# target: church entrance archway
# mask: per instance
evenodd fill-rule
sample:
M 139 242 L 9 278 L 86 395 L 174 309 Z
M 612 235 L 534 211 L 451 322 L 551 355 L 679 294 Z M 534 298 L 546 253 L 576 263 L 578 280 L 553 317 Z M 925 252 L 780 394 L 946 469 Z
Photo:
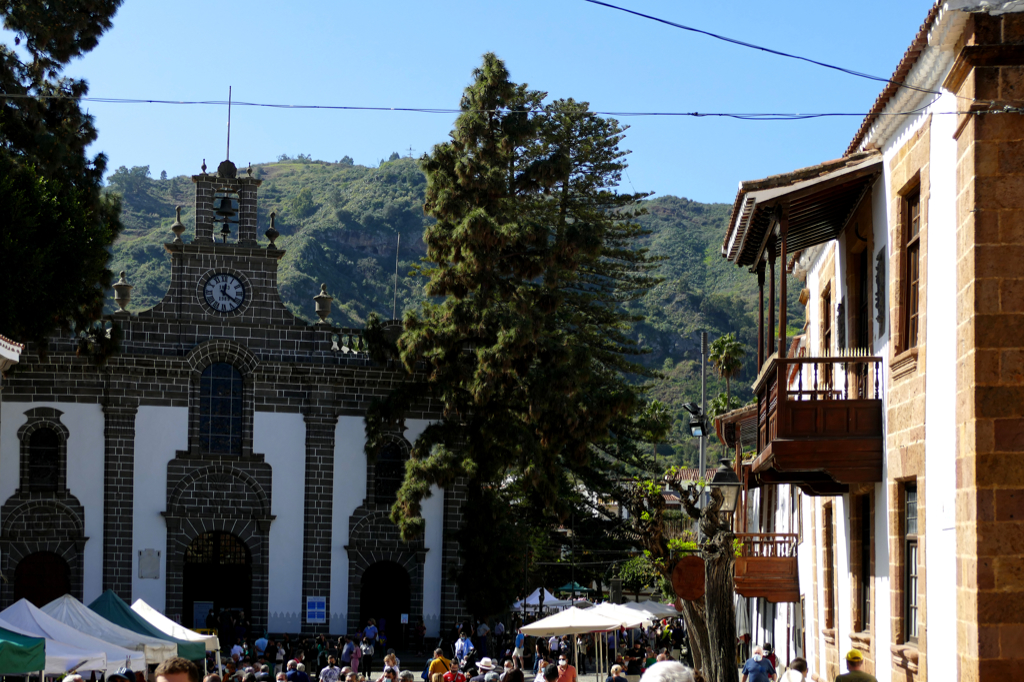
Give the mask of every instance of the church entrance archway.
M 211 608 L 220 611 L 244 611 L 247 617 L 251 617 L 252 583 L 252 565 L 250 551 L 243 541 L 230 533 L 216 531 L 201 534 L 195 538 L 186 550 L 183 567 L 183 599 L 182 622 L 188 627 L 207 627 L 206 618 Z
M 26 597 L 36 607 L 41 607 L 71 591 L 71 569 L 67 562 L 55 553 L 43 551 L 28 555 L 19 562 L 15 571 L 14 582 L 14 602 Z
M 411 592 L 410 577 L 406 569 L 397 563 L 390 561 L 380 561 L 370 566 L 363 572 L 360 595 L 360 627 L 364 627 L 369 618 L 374 618 L 378 626 L 387 636 L 387 647 L 399 649 L 405 647 L 405 632 L 409 627 L 402 628 L 401 615 L 410 613 L 411 605 Z

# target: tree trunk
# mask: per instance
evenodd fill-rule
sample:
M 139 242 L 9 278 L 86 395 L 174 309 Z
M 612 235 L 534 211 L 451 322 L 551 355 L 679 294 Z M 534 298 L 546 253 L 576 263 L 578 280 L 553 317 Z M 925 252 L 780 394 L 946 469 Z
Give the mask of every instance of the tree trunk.
M 695 601 L 681 601 L 682 607 L 682 614 L 686 623 L 694 670 L 703 672 L 708 680 L 706 666 L 708 659 L 708 653 L 710 649 L 706 617 L 707 613 L 704 599 Z
M 734 569 L 735 557 L 733 545 L 734 533 L 721 528 L 710 540 L 702 553 L 705 559 L 705 596 L 708 634 L 710 645 L 709 665 L 705 675 L 707 680 L 717 682 L 738 682 L 738 671 L 736 663 L 736 635 L 734 597 Z

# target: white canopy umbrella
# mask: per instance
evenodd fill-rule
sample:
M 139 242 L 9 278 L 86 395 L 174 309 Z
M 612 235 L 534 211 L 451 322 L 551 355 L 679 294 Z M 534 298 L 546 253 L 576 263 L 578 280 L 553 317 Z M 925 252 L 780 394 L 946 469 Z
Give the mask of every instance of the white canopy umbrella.
M 679 617 L 681 614 L 673 606 L 650 600 L 642 602 L 628 602 L 621 605 L 639 612 L 644 612 L 649 614 L 655 618 L 668 618 Z
M 214 635 L 205 635 L 186 628 L 165 616 L 141 599 L 137 599 L 131 606 L 131 609 L 159 630 L 177 639 L 195 642 L 204 642 L 207 651 L 216 651 L 220 649 L 218 637 Z
M 595 612 L 593 608 L 585 609 L 571 607 L 521 628 L 522 632 L 527 635 L 548 637 L 568 634 L 573 635 L 575 656 L 574 660 L 579 661 L 579 655 L 577 634 L 591 633 L 619 629 L 619 624 L 617 620 Z M 600 649 L 599 638 L 597 644 Z M 602 659 L 599 654 L 598 660 Z
M 571 607 L 530 624 L 524 625 L 521 629 L 523 633 L 532 636 L 543 636 L 548 637 L 556 635 L 577 634 L 618 629 L 619 624 L 616 620 L 594 612 L 592 609 L 583 609 Z
M 640 627 L 647 621 L 651 620 L 650 616 L 644 614 L 636 610 L 620 605 L 607 602 L 596 605 L 585 611 L 596 613 L 616 621 L 616 625 L 629 629 Z
M 44 674 L 63 675 L 71 671 L 106 671 L 107 663 L 106 654 L 102 651 L 96 650 L 88 651 L 53 639 L 45 636 L 45 661 Z M 32 637 L 40 637 L 37 633 L 7 622 L 0 618 L 0 627 L 13 632 Z
M 106 656 L 105 674 L 110 674 L 122 667 L 141 670 L 146 664 L 145 655 L 141 652 L 127 649 L 82 632 L 48 615 L 33 605 L 26 599 L 22 599 L 0 613 L 0 619 L 30 632 L 32 636 L 49 638 L 89 651 L 102 651 Z
M 151 637 L 138 633 L 111 622 L 90 609 L 70 594 L 66 594 L 41 608 L 42 612 L 80 631 L 125 648 L 143 652 L 147 665 L 156 665 L 170 658 L 177 656 L 177 645 L 172 642 Z

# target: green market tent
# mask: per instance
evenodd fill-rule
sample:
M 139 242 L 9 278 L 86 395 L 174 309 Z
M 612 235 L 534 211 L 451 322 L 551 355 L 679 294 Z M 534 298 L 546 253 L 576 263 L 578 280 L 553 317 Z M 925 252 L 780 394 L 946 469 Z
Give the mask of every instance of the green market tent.
M 205 659 L 205 646 L 203 642 L 190 642 L 170 636 L 155 627 L 130 608 L 116 593 L 108 589 L 89 605 L 89 608 L 108 620 L 120 626 L 141 634 L 176 643 L 179 656 L 193 661 Z
M 575 592 L 578 594 L 588 594 L 594 591 L 593 590 L 584 586 L 583 586 L 576 582 L 570 582 L 555 590 L 556 593 L 568 593 Z
M 16 675 L 42 671 L 45 666 L 45 640 L 41 638 L 29 637 L 4 629 L 0 627 L 0 675 Z

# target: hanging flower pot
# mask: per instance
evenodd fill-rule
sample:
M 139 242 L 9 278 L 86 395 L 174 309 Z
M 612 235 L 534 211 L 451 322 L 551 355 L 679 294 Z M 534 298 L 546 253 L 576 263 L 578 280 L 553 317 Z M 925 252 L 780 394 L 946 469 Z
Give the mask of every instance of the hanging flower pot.
M 705 563 L 703 558 L 693 555 L 688 555 L 680 558 L 674 566 L 672 574 L 672 582 L 673 588 L 679 598 L 686 601 L 693 601 L 703 598 L 705 591 Z

